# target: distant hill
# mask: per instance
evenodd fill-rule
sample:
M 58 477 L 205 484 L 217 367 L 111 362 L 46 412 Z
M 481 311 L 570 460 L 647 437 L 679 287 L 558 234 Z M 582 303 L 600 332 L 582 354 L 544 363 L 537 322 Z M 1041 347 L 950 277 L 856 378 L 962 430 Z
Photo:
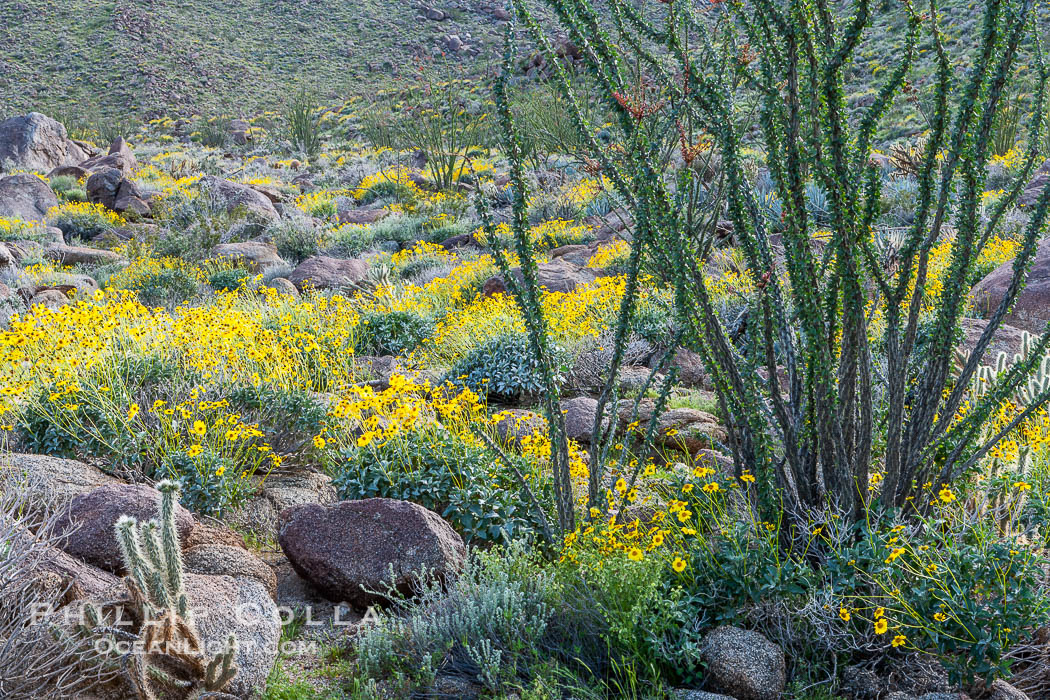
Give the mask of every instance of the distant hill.
M 129 113 L 145 117 L 173 114 L 255 113 L 282 104 L 288 95 L 304 85 L 326 100 L 364 92 L 400 73 L 409 72 L 420 57 L 451 48 L 447 36 L 458 35 L 463 60 L 491 60 L 489 48 L 497 36 L 499 0 L 434 1 L 433 7 L 413 2 L 374 0 L 1 0 L 0 5 L 0 103 L 7 114 L 32 109 L 118 118 Z
M 497 61 L 504 0 L 0 0 L 0 108 L 6 116 L 35 108 L 68 121 L 221 114 L 246 116 L 282 106 L 302 86 L 326 102 L 376 91 L 398 75 L 411 74 L 420 58 L 446 51 L 478 73 Z M 900 0 L 875 0 L 873 28 L 858 51 L 849 99 L 859 108 L 872 100 L 880 80 L 900 55 L 905 26 Z M 969 63 L 966 53 L 980 33 L 982 0 L 940 0 L 946 40 L 960 77 Z M 921 132 L 926 125 L 915 107 L 898 103 L 882 136 L 890 140 Z M 924 46 L 910 78 L 921 92 L 934 79 L 933 53 Z M 1040 25 L 1046 29 L 1047 8 L 1039 5 Z M 641 7 L 656 8 L 645 0 L 636 0 Z M 925 10 L 926 1 L 916 0 L 916 6 Z

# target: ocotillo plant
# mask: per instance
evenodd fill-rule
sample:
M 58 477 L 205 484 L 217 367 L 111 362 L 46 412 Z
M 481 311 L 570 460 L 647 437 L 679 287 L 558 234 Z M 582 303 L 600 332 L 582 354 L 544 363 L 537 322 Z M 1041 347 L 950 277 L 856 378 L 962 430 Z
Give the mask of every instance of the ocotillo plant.
M 158 697 L 205 698 L 230 697 L 222 692 L 236 675 L 236 640 L 231 634 L 223 651 L 211 658 L 207 657 L 192 617 L 183 583 L 183 566 L 175 516 L 179 490 L 177 483 L 165 481 L 156 484 L 161 494 L 159 519 L 141 523 L 129 516 L 122 517 L 116 524 L 116 535 L 128 574 L 124 580 L 131 600 L 126 610 L 138 623 L 137 637 L 108 624 L 102 611 L 92 603 L 85 606 L 84 621 L 76 631 L 76 638 L 67 641 L 76 645 L 90 640 L 94 648 L 108 650 L 110 665 L 121 669 L 128 684 L 140 700 L 153 700 Z M 107 641 L 134 642 L 128 651 L 124 645 L 99 643 Z
M 1050 344 L 1050 333 L 1040 335 L 1029 357 L 1013 366 L 959 419 L 959 410 L 984 351 L 1023 287 L 1050 206 L 1050 185 L 1029 210 L 1009 286 L 960 374 L 953 372 L 953 353 L 976 260 L 1029 179 L 1039 151 L 1046 78 L 1030 0 L 984 0 L 980 34 L 967 72 L 956 71 L 942 38 L 936 0 L 922 13 L 905 0 L 899 9 L 907 26 L 906 42 L 869 105 L 851 113 L 846 101 L 846 77 L 862 63 L 856 54 L 874 13 L 869 0 L 855 0 L 848 9 L 825 0 L 603 2 L 600 9 L 589 0 L 545 0 L 581 53 L 593 85 L 617 117 L 620 136 L 610 148 L 595 138 L 565 68 L 555 59 L 550 39 L 523 0 L 511 0 L 521 25 L 550 57 L 554 79 L 573 110 L 590 168 L 608 178 L 633 215 L 635 229 L 613 360 L 595 420 L 589 493 L 592 507 L 600 507 L 601 468 L 613 437 L 605 413 L 616 402 L 614 385 L 637 295 L 639 261 L 646 260 L 665 271 L 673 287 L 682 343 L 700 354 L 715 386 L 738 476 L 747 468 L 759 478 L 763 515 L 776 520 L 781 510 L 801 528 L 830 510 L 859 519 L 874 497 L 885 507 L 924 507 L 922 484 L 946 485 L 981 459 L 1006 432 L 981 438 L 991 411 L 1023 385 Z M 688 169 L 673 175 L 659 163 L 667 124 L 677 124 L 684 161 L 702 137 L 719 154 L 722 174 L 713 199 L 721 201 L 759 292 L 749 306 L 746 342 L 735 341 L 715 309 L 693 231 L 674 199 L 694 174 Z M 872 154 L 873 141 L 891 106 L 900 98 L 920 102 L 930 126 L 915 166 L 918 194 L 913 223 L 889 257 L 872 243 L 882 181 Z M 995 118 L 1023 51 L 1039 82 L 1030 106 L 1023 164 L 1015 182 L 983 221 L 980 203 Z M 777 224 L 780 258 L 742 162 L 744 136 L 753 126 L 743 105 L 758 99 L 757 128 L 782 214 Z M 547 352 L 532 258 L 518 205 L 513 227 L 524 281 L 517 290 L 537 354 Z M 937 307 L 924 306 L 933 247 L 951 237 L 948 271 Z M 518 199 L 524 196 L 525 180 L 512 116 L 502 90 L 496 89 Z M 907 82 L 923 42 L 937 66 L 927 94 L 920 94 Z M 810 242 L 816 226 L 805 195 L 814 180 L 826 196 L 820 227 L 829 231 L 822 250 Z M 1047 401 L 1050 391 L 1042 389 L 1007 431 Z M 876 334 L 868 319 L 871 308 L 882 310 L 886 329 Z M 868 490 L 873 464 L 885 476 L 877 490 Z M 565 445 L 557 419 L 551 441 L 557 451 Z M 920 344 L 920 319 L 928 332 Z M 556 476 L 565 457 L 556 456 Z

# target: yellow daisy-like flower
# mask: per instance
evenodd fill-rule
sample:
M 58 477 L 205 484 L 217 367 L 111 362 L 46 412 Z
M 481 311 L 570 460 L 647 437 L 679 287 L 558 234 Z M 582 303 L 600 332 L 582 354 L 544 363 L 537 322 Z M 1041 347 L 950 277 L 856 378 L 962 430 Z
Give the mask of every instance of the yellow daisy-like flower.
M 632 547 L 628 552 L 628 556 L 630 560 L 635 561 L 639 561 L 643 559 L 643 554 L 642 550 L 636 547 Z
M 686 510 L 682 509 L 677 514 L 678 520 L 683 523 L 688 521 L 691 517 L 691 511 Z
M 888 629 L 888 621 L 884 618 L 879 618 L 875 623 L 875 628 L 874 626 L 875 633 L 880 635 L 886 633 Z
M 755 477 L 749 473 L 745 472 L 739 477 L 742 482 L 748 483 L 755 483 Z
M 623 478 L 619 478 L 616 482 L 614 487 L 617 492 L 623 493 L 627 490 L 627 486 L 625 481 Z
M 127 419 L 132 420 L 139 414 L 140 408 L 137 403 L 132 403 L 127 413 Z
M 1013 484 L 1013 487 L 1021 491 L 1026 491 L 1031 490 L 1032 486 L 1028 483 L 1023 481 L 1018 481 Z
M 216 470 L 215 472 L 216 476 L 220 477 L 224 475 L 225 470 L 225 466 L 224 465 L 220 465 Z
M 935 621 L 939 622 L 943 622 L 947 620 L 948 616 L 942 612 L 936 612 L 933 617 Z
M 849 610 L 844 607 L 840 607 L 839 616 L 842 621 L 847 622 L 851 619 L 851 614 Z
M 956 500 L 956 496 L 949 487 L 944 487 L 938 492 L 938 496 L 941 501 L 946 504 L 950 503 Z
M 672 563 L 672 568 L 675 572 L 680 573 L 685 570 L 687 566 L 686 562 L 680 557 L 676 557 Z
M 315 448 L 319 450 L 324 448 L 326 444 L 326 440 L 322 436 L 318 435 L 313 437 L 313 444 Z
M 895 648 L 903 646 L 907 641 L 905 636 L 898 634 L 894 638 L 890 644 Z
M 205 422 L 198 420 L 194 422 L 192 428 L 188 429 L 190 433 L 196 435 L 204 435 L 207 431 L 207 426 Z
M 702 491 L 709 493 L 713 493 L 718 492 L 720 488 L 718 482 L 710 482 L 703 487 Z
M 186 455 L 191 458 L 194 458 L 201 454 L 203 448 L 199 445 L 195 444 L 188 449 Z

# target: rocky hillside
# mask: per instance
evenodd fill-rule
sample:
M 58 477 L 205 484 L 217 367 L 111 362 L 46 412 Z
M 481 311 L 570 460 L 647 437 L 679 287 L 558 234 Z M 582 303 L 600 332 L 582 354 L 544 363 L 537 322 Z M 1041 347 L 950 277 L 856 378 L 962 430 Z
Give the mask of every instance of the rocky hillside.
M 128 109 L 140 116 L 195 113 L 252 113 L 278 105 L 299 84 L 329 96 L 343 96 L 413 68 L 418 59 L 444 51 L 472 60 L 491 42 L 503 13 L 497 1 L 443 0 L 434 6 L 416 2 L 289 0 L 77 0 L 57 3 L 46 0 L 13 0 L 0 3 L 0 102 L 10 110 L 37 109 L 83 117 L 127 115 Z

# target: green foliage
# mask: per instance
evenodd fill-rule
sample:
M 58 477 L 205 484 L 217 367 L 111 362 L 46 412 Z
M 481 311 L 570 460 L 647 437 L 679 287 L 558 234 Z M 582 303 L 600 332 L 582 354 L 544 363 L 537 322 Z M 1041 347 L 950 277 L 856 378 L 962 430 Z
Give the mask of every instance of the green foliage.
M 540 364 L 533 355 L 527 336 L 519 332 L 493 337 L 482 343 L 454 364 L 446 374 L 446 380 L 470 389 L 480 394 L 507 401 L 515 401 L 540 394 L 545 389 Z M 565 372 L 568 356 L 564 350 L 555 349 L 555 357 L 561 376 Z
M 212 148 L 223 148 L 230 144 L 230 136 L 228 126 L 228 120 L 223 118 L 212 118 L 210 119 L 202 119 L 195 123 L 191 135 L 194 140 L 204 146 Z
M 83 207 L 72 210 L 63 208 L 51 211 L 48 216 L 48 223 L 60 229 L 66 241 L 71 241 L 78 239 L 86 241 L 115 231 L 116 227 L 115 222 L 120 219 L 107 211 L 91 207 Z
M 160 267 L 138 277 L 129 287 L 138 291 L 139 299 L 143 304 L 153 306 L 174 306 L 189 300 L 197 294 L 199 287 L 197 280 L 194 275 L 184 269 L 177 267 Z
M 319 155 L 322 146 L 318 108 L 315 99 L 304 90 L 301 90 L 294 99 L 285 116 L 286 127 L 289 139 L 294 150 L 303 154 L 307 159 L 312 160 Z
M 382 497 L 412 501 L 439 513 L 469 542 L 503 542 L 538 531 L 539 526 L 513 475 L 501 472 L 493 473 L 492 455 L 488 450 L 469 444 L 442 428 L 436 435 L 408 435 L 404 438 L 345 452 L 333 466 L 334 482 L 342 499 Z
M 607 98 L 624 141 L 613 149 L 597 140 L 573 80 L 558 62 L 551 40 L 525 0 L 513 0 L 518 16 L 544 52 L 590 158 L 629 207 L 635 223 L 608 388 L 624 356 L 643 257 L 667 273 L 684 342 L 699 352 L 724 407 L 737 472 L 752 468 L 763 488 L 758 506 L 768 519 L 798 518 L 798 533 L 830 502 L 850 519 L 864 519 L 869 503 L 869 471 L 878 449 L 887 476 L 873 497 L 888 508 L 908 505 L 922 483 L 948 484 L 969 470 L 1002 436 L 977 439 L 994 409 L 1032 372 L 1035 360 L 1020 363 L 958 421 L 978 352 L 956 377 L 953 354 L 975 261 L 1028 179 L 1038 155 L 1047 72 L 1032 39 L 1031 4 L 1013 0 L 985 3 L 970 70 L 958 85 L 936 16 L 921 15 L 908 4 L 897 13 L 908 38 L 888 70 L 879 72 L 875 99 L 854 115 L 846 103 L 844 86 L 853 73 L 861 39 L 875 20 L 867 4 L 846 18 L 824 7 L 786 11 L 774 1 L 724 6 L 731 19 L 710 26 L 672 1 L 645 13 L 624 0 L 612 0 L 609 15 L 592 13 L 582 1 L 545 3 L 583 52 L 590 80 Z M 869 240 L 881 208 L 882 173 L 870 160 L 873 141 L 926 42 L 932 44 L 937 69 L 923 108 L 931 126 L 911 167 L 919 184 L 914 218 L 887 264 Z M 696 138 L 709 138 L 720 165 L 711 193 L 718 207 L 700 226 L 712 230 L 727 217 L 758 291 L 748 308 L 746 329 L 727 328 L 702 265 L 706 251 L 676 193 L 696 190 L 697 169 L 674 170 L 673 161 L 656 156 L 674 147 L 688 163 Z M 1013 70 L 1030 59 L 1039 85 L 1027 110 L 1027 144 L 1015 182 L 986 217 L 981 204 L 995 116 L 1006 102 Z M 514 185 L 512 229 L 523 272 L 536 265 L 527 236 L 525 152 L 505 84 L 515 68 L 509 34 L 502 79 L 497 86 L 497 105 Z M 553 367 L 534 281 L 528 273 L 515 294 L 522 308 L 537 367 Z M 1050 185 L 1030 208 L 1014 267 L 1016 282 L 1022 282 L 1050 210 Z M 930 248 L 943 239 L 951 244 L 950 262 L 936 307 L 919 314 L 927 288 L 911 280 L 929 280 Z M 760 133 L 746 137 L 764 149 L 769 176 L 753 187 L 743 143 L 752 122 L 745 114 L 756 114 Z M 602 458 L 615 437 L 609 429 L 592 444 L 590 502 L 597 506 Z M 998 307 L 982 336 L 981 349 L 989 342 L 1023 285 L 1016 283 Z M 549 411 L 557 472 L 567 453 L 553 406 Z M 885 309 L 880 343 L 871 343 L 870 307 Z M 914 338 L 921 317 L 932 329 L 920 362 Z M 758 378 L 758 367 L 772 378 L 786 372 L 788 391 Z M 605 390 L 595 420 L 600 425 L 616 393 Z M 828 231 L 819 253 L 810 241 L 817 228 Z M 557 395 L 549 370 L 542 391 Z M 782 263 L 773 254 L 772 234 L 784 252 Z M 704 36 L 702 43 L 682 43 L 693 31 Z M 1040 351 L 1050 345 L 1048 333 L 1039 339 Z
M 61 201 L 78 202 L 83 202 L 87 201 L 87 196 L 83 185 L 73 176 L 65 175 L 50 178 L 49 183 L 52 189 Z
M 385 313 L 372 313 L 365 315 L 362 321 L 361 335 L 358 347 L 362 353 L 375 355 L 401 355 L 409 353 L 421 344 L 433 331 L 434 321 L 413 311 L 394 311 Z
M 208 283 L 214 290 L 222 292 L 234 291 L 244 286 L 251 277 L 250 273 L 246 270 L 242 268 L 224 268 L 216 270 L 209 275 Z
M 320 231 L 305 217 L 292 216 L 282 218 L 272 224 L 267 228 L 266 235 L 276 247 L 280 256 L 291 263 L 296 264 L 319 253 L 326 237 L 324 232 Z
M 182 494 L 181 501 L 184 506 L 196 513 L 218 517 L 226 513 L 233 507 L 242 503 L 255 491 L 255 487 L 240 477 L 236 467 L 226 458 L 217 455 L 208 448 L 191 459 L 183 450 L 165 455 L 166 467 L 170 477 L 179 483 Z

